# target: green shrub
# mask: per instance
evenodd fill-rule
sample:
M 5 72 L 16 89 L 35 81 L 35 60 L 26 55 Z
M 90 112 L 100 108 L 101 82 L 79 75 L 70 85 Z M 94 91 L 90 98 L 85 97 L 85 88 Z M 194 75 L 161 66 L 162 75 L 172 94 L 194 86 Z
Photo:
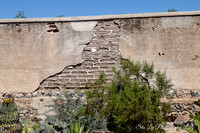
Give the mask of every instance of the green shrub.
M 200 112 L 199 112 L 197 113 L 196 114 L 196 115 L 189 114 L 191 115 L 189 115 L 191 119 L 192 118 L 194 121 L 194 126 L 193 127 L 189 126 L 186 126 L 182 125 L 181 128 L 182 130 L 186 130 L 190 133 L 199 133 L 200 131 Z M 198 101 L 194 101 L 194 104 L 200 107 L 200 99 L 196 100 Z
M 164 132 L 161 127 L 164 123 L 164 119 L 165 113 L 170 111 L 170 107 L 169 104 L 165 104 L 160 101 L 160 98 L 164 96 L 168 98 L 168 92 L 172 87 L 170 79 L 167 79 L 166 74 L 159 71 L 154 73 L 154 64 L 149 65 L 147 62 L 139 63 L 138 62 L 134 63 L 127 59 L 122 59 L 121 57 L 120 61 L 121 69 L 117 70 L 113 68 L 114 73 L 114 77 L 111 85 L 106 83 L 106 79 L 104 74 L 101 74 L 98 80 L 93 83 L 88 84 L 89 89 L 91 90 L 86 93 L 87 97 L 87 103 L 81 113 L 89 117 L 94 116 L 98 113 L 100 118 L 106 118 L 108 123 L 108 129 L 112 131 L 121 133 L 122 132 L 126 133 L 133 132 Z
M 22 124 L 23 128 L 22 132 L 24 133 L 28 133 L 29 131 L 33 130 L 30 123 L 29 124 L 29 120 L 24 120 L 26 121 L 20 121 Z
M 84 133 L 84 128 L 85 130 L 84 125 L 81 125 L 80 122 L 76 122 L 75 124 L 73 123 L 71 123 L 69 127 L 67 127 L 67 123 L 58 119 L 53 116 L 51 116 L 47 118 L 44 124 L 40 124 L 39 128 L 38 128 L 35 130 L 31 130 L 30 133 Z M 88 129 L 85 133 L 89 133 L 90 129 Z
M 31 130 L 32 132 L 35 131 L 40 128 L 40 124 L 37 122 L 35 122 L 31 124 L 29 120 L 21 121 L 23 120 L 19 121 L 22 123 L 23 128 L 22 133 L 30 133 Z
M 90 129 L 88 128 L 95 129 L 103 129 L 105 124 L 104 123 L 104 119 L 98 119 L 96 116 L 88 117 L 87 118 L 83 115 L 79 113 L 81 109 L 85 106 L 84 94 L 82 93 L 78 90 L 71 92 L 65 92 L 64 97 L 62 96 L 55 99 L 54 100 L 54 104 L 50 106 L 52 108 L 51 111 L 54 111 L 55 115 L 54 116 L 55 118 L 66 123 L 68 128 L 70 127 L 71 123 L 75 123 L 80 122 L 81 125 L 85 125 L 85 130 Z M 47 118 L 49 117 L 48 115 Z M 53 115 L 52 116 L 53 118 Z
M 40 126 L 41 125 L 37 122 L 35 122 L 32 126 L 32 127 L 34 131 L 38 129 Z
M 190 118 L 194 119 L 194 125 L 196 126 L 192 127 L 187 127 L 189 126 L 185 127 L 181 128 L 184 129 L 185 129 L 190 133 L 199 133 L 200 131 L 200 112 L 199 112 L 195 115 L 190 114 Z M 195 101 L 194 104 L 200 107 L 200 99 L 197 100 L 199 101 Z

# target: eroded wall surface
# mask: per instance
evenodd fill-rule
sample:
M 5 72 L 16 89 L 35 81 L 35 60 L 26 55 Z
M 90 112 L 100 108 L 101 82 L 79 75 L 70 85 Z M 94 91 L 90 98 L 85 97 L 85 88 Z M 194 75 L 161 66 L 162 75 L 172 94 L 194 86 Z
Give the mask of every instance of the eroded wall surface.
M 97 23 L 98 22 L 92 21 L 94 22 L 84 22 L 54 23 L 34 23 L 2 24 L 0 26 L 0 88 L 0 92 L 32 92 L 37 89 L 42 81 L 46 78 L 62 71 L 66 66 L 78 64 L 82 62 L 82 53 L 84 48 L 86 44 L 90 42 L 93 34 L 93 30 Z
M 16 93 L 14 94 L 16 98 L 17 104 L 20 109 L 20 117 L 26 119 L 28 118 L 32 120 L 38 119 L 44 119 L 44 113 L 49 108 L 44 106 L 52 103 L 52 99 L 60 96 L 62 91 L 72 91 L 72 94 L 75 88 L 81 88 L 84 93 L 85 83 L 90 82 L 94 82 L 99 76 L 101 72 L 105 73 L 109 83 L 113 76 L 112 67 L 118 67 L 119 59 L 120 55 L 119 48 L 119 24 L 114 21 L 103 21 L 97 23 L 93 31 L 93 34 L 91 40 L 84 48 L 81 56 L 83 61 L 80 64 L 67 66 L 60 72 L 54 75 L 43 80 L 41 84 L 38 89 L 33 92 L 27 93 Z
M 170 16 L 131 18 L 127 18 L 108 20 L 93 20 L 73 22 L 53 22 L 6 23 L 0 24 L 0 92 L 32 92 L 38 89 L 42 90 L 50 88 L 53 89 L 84 87 L 85 83 L 89 81 L 94 81 L 98 76 L 99 72 L 104 71 L 109 71 L 110 75 L 109 79 L 112 79 L 111 68 L 119 61 L 117 57 L 121 54 L 125 58 L 129 58 L 136 61 L 141 61 L 146 60 L 154 63 L 157 70 L 165 71 L 172 80 L 176 89 L 199 89 L 200 83 L 200 72 L 199 68 L 200 64 L 199 60 L 191 60 L 195 55 L 200 53 L 200 47 L 199 43 L 200 39 L 200 16 L 190 16 Z
M 171 17 L 149 18 L 127 19 L 121 21 L 121 25 L 120 40 L 119 44 L 121 53 L 124 58 L 131 58 L 132 60 L 139 61 L 147 60 L 149 62 L 154 62 L 156 70 L 166 71 L 167 76 L 171 78 L 175 89 L 200 89 L 200 77 L 199 79 L 200 71 L 200 60 L 192 60 L 193 56 L 200 54 L 200 16 L 192 16 L 182 17 Z
M 8 92 L 14 92 L 15 98 L 19 108 L 20 117 L 34 120 L 37 118 L 44 118 L 42 115 L 46 109 L 45 105 L 52 104 L 52 98 L 60 95 L 63 90 L 73 91 L 74 88 L 80 88 L 84 89 L 85 85 L 88 81 L 92 82 L 96 80 L 101 72 L 105 72 L 109 83 L 113 76 L 112 67 L 119 67 L 119 59 L 120 55 L 125 58 L 129 58 L 135 61 L 141 61 L 146 60 L 149 62 L 154 62 L 156 70 L 166 71 L 167 76 L 171 78 L 175 89 L 171 92 L 176 99 L 172 99 L 174 112 L 181 112 L 182 108 L 176 108 L 176 104 L 180 105 L 184 104 L 188 106 L 188 109 L 194 111 L 192 103 L 200 97 L 200 59 L 192 60 L 196 54 L 200 54 L 200 15 L 186 15 L 186 17 L 183 12 L 182 15 L 160 16 L 159 15 L 149 16 L 141 15 L 141 17 L 121 17 L 105 19 L 104 18 L 79 21 L 36 22 L 2 23 L 0 25 L 0 90 L 1 94 Z

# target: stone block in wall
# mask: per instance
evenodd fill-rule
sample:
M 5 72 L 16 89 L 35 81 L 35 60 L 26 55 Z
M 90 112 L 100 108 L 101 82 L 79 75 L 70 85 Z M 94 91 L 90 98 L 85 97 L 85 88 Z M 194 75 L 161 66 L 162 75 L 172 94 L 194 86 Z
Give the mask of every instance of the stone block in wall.
M 45 120 L 44 119 L 46 118 L 45 115 L 50 115 L 55 113 L 51 112 L 48 112 L 50 109 L 51 108 L 47 106 L 54 104 L 53 103 L 53 98 L 51 97 L 35 97 L 37 98 L 33 98 L 31 101 L 30 106 L 35 109 L 36 109 L 38 113 L 36 117 L 39 119 Z

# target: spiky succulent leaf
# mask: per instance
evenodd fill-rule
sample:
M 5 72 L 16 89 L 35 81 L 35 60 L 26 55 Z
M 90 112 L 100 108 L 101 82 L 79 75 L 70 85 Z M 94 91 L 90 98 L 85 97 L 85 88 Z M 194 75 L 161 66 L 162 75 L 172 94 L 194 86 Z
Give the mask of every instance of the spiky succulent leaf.
M 46 126 L 45 124 L 41 124 L 40 127 L 40 129 L 45 130 Z

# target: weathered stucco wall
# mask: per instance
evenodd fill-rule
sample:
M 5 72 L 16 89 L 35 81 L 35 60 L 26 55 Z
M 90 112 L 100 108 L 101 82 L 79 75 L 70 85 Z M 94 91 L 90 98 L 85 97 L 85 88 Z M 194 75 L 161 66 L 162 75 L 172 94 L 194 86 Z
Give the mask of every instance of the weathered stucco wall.
M 25 23 L 1 24 L 0 27 L 0 92 L 31 92 L 37 89 L 40 84 L 44 79 L 61 71 L 68 65 L 75 65 L 82 62 L 82 58 L 81 56 L 85 45 L 90 42 L 91 38 L 92 38 L 93 30 L 97 22 L 93 21 L 94 22 L 87 22 L 55 23 Z
M 0 20 L 0 93 L 3 94 L 6 92 L 14 92 L 15 100 L 19 108 L 20 118 L 29 119 L 33 121 L 39 118 L 44 118 L 43 114 L 48 108 L 44 106 L 52 103 L 52 98 L 60 95 L 63 90 L 73 91 L 74 88 L 82 88 L 84 92 L 85 83 L 89 81 L 93 82 L 99 75 L 103 70 L 110 82 L 113 76 L 112 67 L 119 67 L 119 59 L 120 55 L 135 61 L 143 61 L 154 62 L 156 70 L 166 71 L 167 75 L 171 78 L 175 89 L 170 93 L 175 97 L 172 101 L 172 110 L 175 115 L 182 115 L 183 110 L 187 105 L 187 111 L 195 112 L 196 107 L 191 104 L 200 97 L 200 59 L 192 60 L 195 54 L 200 54 L 200 11 L 196 12 L 159 13 L 151 14 L 117 15 L 111 16 L 80 17 L 68 18 L 51 18 L 29 19 L 7 19 Z
M 121 24 L 120 41 L 119 43 L 122 56 L 126 58 L 130 57 L 133 60 L 141 61 L 146 60 L 149 62 L 154 62 L 156 69 L 164 71 L 166 70 L 167 75 L 171 78 L 174 84 L 174 88 L 179 89 L 200 89 L 200 77 L 199 79 L 200 71 L 200 60 L 192 60 L 193 56 L 200 54 L 200 16 L 187 16 L 183 17 L 181 16 L 179 17 L 172 17 L 150 18 L 146 18 L 130 19 L 122 20 Z
M 148 14 L 122 15 L 89 17 L 59 18 L 23 19 L 14 19 L 0 20 L 0 92 L 33 92 L 37 90 L 45 92 L 50 89 L 53 90 L 58 89 L 83 87 L 86 82 L 95 80 L 101 71 L 105 71 L 110 80 L 112 77 L 112 66 L 118 67 L 119 57 L 120 53 L 125 58 L 129 58 L 136 61 L 141 61 L 146 60 L 154 63 L 157 70 L 165 71 L 172 80 L 175 89 L 200 89 L 200 64 L 199 60 L 192 60 L 195 54 L 200 54 L 200 47 L 199 43 L 200 39 L 200 12 L 179 12 L 175 13 L 162 13 Z

